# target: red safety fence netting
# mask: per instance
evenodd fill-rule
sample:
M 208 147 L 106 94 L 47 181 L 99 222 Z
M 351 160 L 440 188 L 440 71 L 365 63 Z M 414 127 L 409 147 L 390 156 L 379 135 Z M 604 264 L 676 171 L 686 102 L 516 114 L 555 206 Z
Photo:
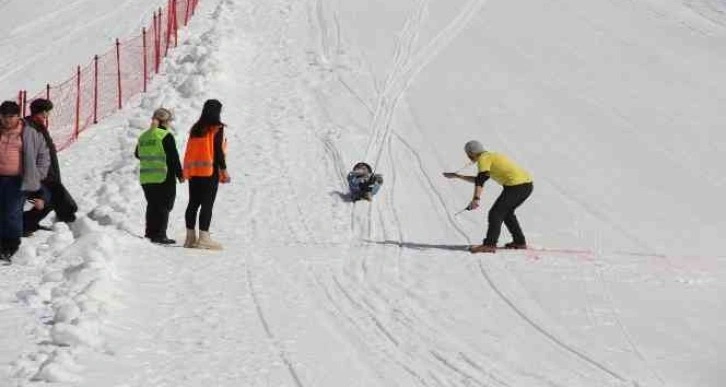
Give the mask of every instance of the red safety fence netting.
M 114 47 L 102 54 L 96 56 L 85 66 L 78 66 L 74 76 L 56 85 L 47 84 L 44 90 L 30 94 L 23 90 L 19 91 L 17 98 L 25 116 L 31 101 L 38 98 L 47 98 L 53 102 L 54 107 L 48 120 L 49 130 L 58 150 L 65 149 L 76 140 L 79 134 L 93 124 L 122 108 L 130 98 L 147 90 L 149 80 L 154 74 L 159 72 L 161 62 L 178 43 L 178 29 L 187 25 L 196 10 L 199 0 L 168 0 L 167 8 L 160 8 L 155 12 L 150 25 L 142 29 L 141 34 L 122 41 L 117 39 Z

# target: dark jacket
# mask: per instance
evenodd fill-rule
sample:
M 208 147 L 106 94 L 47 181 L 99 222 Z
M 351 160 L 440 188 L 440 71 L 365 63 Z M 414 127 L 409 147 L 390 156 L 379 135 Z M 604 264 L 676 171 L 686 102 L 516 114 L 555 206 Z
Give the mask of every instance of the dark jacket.
M 224 146 L 224 127 L 222 126 L 215 135 L 214 140 L 214 173 L 217 174 L 219 169 L 224 170 L 227 170 L 225 153 Z
M 61 182 L 61 176 L 57 153 L 57 149 L 51 136 L 45 124 L 34 120 L 30 116 L 25 118 L 26 126 L 35 129 L 44 139 L 49 155 L 50 163 L 46 177 L 40 183 L 49 189 L 51 196 L 51 202 L 47 204 L 55 210 L 57 220 L 64 222 L 73 222 L 76 218 L 75 214 L 78 209 L 77 204 L 71 195 Z

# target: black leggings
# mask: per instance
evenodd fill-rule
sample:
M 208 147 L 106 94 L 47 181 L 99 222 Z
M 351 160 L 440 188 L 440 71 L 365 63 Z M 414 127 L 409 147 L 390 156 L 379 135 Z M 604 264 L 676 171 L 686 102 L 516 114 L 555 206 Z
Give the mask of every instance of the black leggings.
M 526 240 L 514 211 L 529 197 L 533 189 L 532 182 L 513 186 L 505 186 L 501 194 L 497 199 L 490 210 L 488 216 L 488 229 L 486 237 L 482 244 L 496 246 L 501 232 L 501 226 L 503 221 L 512 236 L 514 244 L 526 244 Z
M 193 177 L 188 181 L 189 187 L 189 202 L 185 213 L 186 229 L 195 229 L 197 214 L 199 211 L 199 229 L 202 231 L 208 231 L 211 223 L 213 206 L 215 201 L 219 182 L 218 176 L 214 175 L 210 177 Z M 198 210 L 201 206 L 201 211 Z

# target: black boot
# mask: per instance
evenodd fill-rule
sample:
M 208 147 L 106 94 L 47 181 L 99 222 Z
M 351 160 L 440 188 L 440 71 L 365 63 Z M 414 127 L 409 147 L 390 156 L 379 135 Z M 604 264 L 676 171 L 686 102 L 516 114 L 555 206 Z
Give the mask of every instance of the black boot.
M 151 242 L 156 244 L 167 245 L 175 244 L 177 242 L 176 241 L 165 236 L 161 237 L 157 237 L 151 238 Z

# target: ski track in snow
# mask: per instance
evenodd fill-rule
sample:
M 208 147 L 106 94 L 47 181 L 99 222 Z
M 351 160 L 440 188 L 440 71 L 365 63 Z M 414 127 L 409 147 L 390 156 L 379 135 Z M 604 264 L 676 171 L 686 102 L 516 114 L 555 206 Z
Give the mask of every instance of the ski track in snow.
M 393 214 L 395 227 L 399 230 L 397 239 L 399 244 L 402 244 L 402 233 L 401 224 L 395 211 L 395 206 L 390 205 L 395 201 L 396 168 L 393 168 L 391 178 L 387 180 L 388 194 L 389 199 L 383 207 Z M 415 42 L 415 38 L 416 34 L 411 34 L 412 38 L 408 38 L 407 43 L 400 44 L 405 38 L 400 39 L 397 47 L 396 56 L 399 59 L 394 60 L 394 69 L 389 74 L 389 80 L 385 84 L 390 84 L 395 72 L 395 66 L 400 64 L 405 61 L 399 58 L 404 57 L 403 52 L 411 49 Z M 387 145 L 390 165 L 395 165 L 392 158 L 391 136 L 387 133 L 382 136 L 374 130 L 370 138 L 369 147 L 377 142 L 376 137 L 383 137 Z M 374 128 L 376 120 L 381 114 L 388 115 L 384 120 L 386 123 L 386 131 L 389 131 L 390 122 L 395 110 L 395 102 L 386 113 L 381 113 L 377 112 L 373 114 Z M 361 237 L 366 237 L 370 240 L 373 239 L 372 228 L 373 222 L 373 218 L 372 210 L 369 209 L 368 218 L 367 235 L 361 235 Z M 414 155 L 418 161 L 419 165 L 425 176 L 426 175 L 421 164 L 420 157 L 414 149 L 407 143 L 403 137 L 396 136 Z M 392 343 L 397 344 L 397 342 L 386 330 L 382 328 L 379 321 L 372 317 L 375 322 L 376 327 L 380 328 L 384 333 L 385 337 Z M 433 351 L 432 353 L 436 359 L 447 367 L 456 371 L 456 367 L 453 367 Z M 364 278 L 368 271 L 365 256 L 361 262 L 361 268 Z M 458 226 L 454 220 L 449 216 L 447 220 L 452 223 L 453 227 L 465 237 L 464 233 Z M 379 111 L 387 109 L 382 107 L 386 104 L 384 96 L 379 98 Z M 420 7 L 418 15 L 418 20 L 420 23 L 425 13 L 424 7 Z M 381 224 L 384 236 L 387 236 L 385 230 L 385 222 L 381 219 Z M 404 249 L 399 249 L 397 261 L 400 261 L 401 254 L 403 254 Z M 380 219 L 384 216 L 385 211 L 382 210 L 378 212 Z M 348 300 L 353 302 L 353 298 L 344 291 Z M 403 95 L 404 89 L 397 94 L 396 99 Z M 425 192 L 431 192 L 434 194 L 439 195 L 436 189 Z M 426 177 L 426 182 L 431 186 L 430 178 Z M 337 280 L 339 290 L 343 288 Z M 382 201 L 378 199 L 374 202 L 378 204 Z M 384 149 L 380 149 L 378 158 L 383 150 Z M 438 195 L 438 201 L 441 202 L 441 197 Z M 405 35 L 406 27 L 401 35 Z M 417 71 L 424 66 L 420 65 Z M 355 225 L 355 219 L 351 222 Z M 407 26 L 411 25 L 410 20 Z M 401 264 L 397 263 L 397 267 Z M 460 14 L 465 14 L 465 11 Z M 411 369 L 407 366 L 406 369 Z
M 548 331 L 528 316 L 502 292 L 493 281 L 480 260 L 480 270 L 482 275 L 491 288 L 525 321 L 543 335 L 552 341 L 556 345 L 571 353 L 594 367 L 602 371 L 621 382 L 626 382 L 625 378 L 598 361 L 593 359 L 582 351 L 567 344 Z
M 575 354 L 589 363 L 606 372 L 606 373 L 620 381 L 624 381 L 625 379 L 613 371 L 578 351 L 573 349 L 542 328 L 542 327 L 535 324 L 525 315 L 523 315 L 511 301 L 503 296 L 503 295 L 494 284 L 495 283 L 489 282 L 492 287 L 511 307 L 515 309 L 522 318 L 530 324 L 532 324 L 542 333 L 547 337 L 553 340 L 556 345 L 558 345 Z M 384 207 L 387 207 L 389 211 L 393 213 L 394 219 L 394 223 L 397 229 L 401 230 L 401 226 L 400 221 L 397 220 L 398 216 L 395 211 L 395 206 L 390 206 L 390 203 L 394 202 L 395 196 L 396 169 L 394 168 L 392 172 L 392 179 L 387 180 L 387 187 L 389 187 L 389 200 Z M 370 209 L 368 215 L 367 237 L 371 239 L 373 238 L 372 229 L 373 221 L 372 217 L 373 215 Z M 422 168 L 421 162 L 420 158 L 414 149 L 407 143 L 403 137 L 396 135 L 403 144 L 414 153 L 414 155 L 419 161 L 419 168 Z M 387 145 L 389 156 L 389 161 L 391 165 L 395 165 L 392 158 L 391 152 L 392 152 L 390 137 L 387 133 L 384 137 Z M 465 237 L 464 233 L 449 215 L 448 221 Z M 361 264 L 361 269 L 364 275 L 369 271 L 364 257 Z M 371 145 L 376 143 L 376 139 L 377 134 L 374 130 L 369 143 L 369 150 Z M 384 236 L 388 236 L 385 230 L 385 222 L 381 219 L 380 221 Z M 402 231 L 398 231 L 399 235 L 397 239 L 399 244 L 402 244 Z M 377 215 L 381 218 L 385 215 L 385 210 L 380 210 Z M 373 116 L 373 122 L 382 114 L 377 112 Z M 396 57 L 398 58 L 401 52 L 401 45 L 399 44 Z M 397 261 L 400 261 L 400 257 L 403 249 L 399 249 Z M 390 116 L 385 121 L 387 122 L 386 127 L 388 128 L 391 119 Z M 356 223 L 354 214 L 351 222 L 352 226 Z M 440 195 L 435 188 L 428 192 L 432 192 Z M 387 333 L 386 335 L 390 341 L 395 342 Z M 389 81 L 391 77 L 391 74 L 395 73 L 395 68 L 389 75 Z M 353 94 L 355 94 L 350 87 L 346 87 Z M 387 114 L 393 114 L 393 107 Z M 399 59 L 394 61 L 395 64 L 400 63 Z M 351 296 L 346 296 L 347 299 L 352 301 Z M 427 178 L 427 182 L 431 185 L 430 178 Z M 334 157 L 333 160 L 339 160 L 339 157 Z M 329 143 L 325 143 L 330 147 L 333 147 Z M 356 95 L 359 101 L 363 100 Z M 379 110 L 381 110 L 381 104 L 379 103 Z M 381 200 L 376 200 L 377 205 Z M 441 196 L 437 197 L 441 202 Z M 385 98 L 380 98 L 380 102 Z M 399 262 L 395 265 L 399 267 Z M 338 288 L 343 288 L 339 284 Z M 402 94 L 405 89 L 400 92 Z M 383 152 L 382 148 L 379 152 Z M 628 334 L 624 331 L 626 335 Z
M 381 86 L 366 62 L 355 68 L 340 16 L 327 1 L 205 1 L 191 26 L 192 32 L 165 62 L 163 74 L 153 81 L 149 94 L 133 99 L 124 113 L 110 118 L 105 138 L 95 129 L 75 147 L 97 140 L 105 160 L 74 180 L 83 212 L 71 229 L 58 223 L 51 232 L 40 232 L 24 244 L 13 265 L 0 271 L 40 279 L 35 283 L 9 283 L 0 290 L 23 289 L 12 297 L 0 298 L 0 328 L 40 343 L 12 350 L 20 354 L 5 373 L 17 387 L 47 382 L 84 387 L 107 385 L 148 387 L 176 385 L 382 385 L 458 386 L 585 385 L 612 386 L 671 385 L 652 351 L 631 327 L 611 286 L 625 263 L 617 259 L 633 258 L 632 267 L 666 270 L 667 274 L 627 272 L 645 283 L 686 281 L 686 287 L 706 280 L 710 258 L 688 259 L 645 252 L 544 248 L 473 257 L 456 245 L 416 243 L 408 239 L 433 235 L 418 222 L 440 223 L 444 238 L 471 241 L 471 225 L 452 215 L 449 192 L 441 189 L 429 154 L 436 154 L 415 123 L 412 132 L 398 129 L 397 123 L 416 120 L 404 96 L 418 73 L 467 27 L 487 2 L 468 0 L 430 42 L 419 42 L 421 29 L 427 20 L 429 1 L 417 1 L 398 34 L 392 63 Z M 228 249 L 220 253 L 150 246 L 138 236 L 144 207 L 132 150 L 154 107 L 172 105 L 177 113 L 177 143 L 182 149 L 186 132 L 206 98 L 221 98 L 230 146 L 232 184 L 220 186 L 212 230 Z M 365 157 L 386 172 L 382 192 L 371 202 L 346 203 L 346 174 L 353 155 L 344 140 L 353 131 L 357 145 L 366 145 Z M 568 299 L 581 304 L 569 319 L 565 307 L 547 310 L 556 303 L 521 267 L 523 261 L 570 286 L 580 293 Z M 368 121 L 364 126 L 341 122 L 324 87 L 333 84 L 359 107 Z M 553 182 L 550 187 L 562 200 L 574 202 L 611 231 L 641 245 L 638 237 Z M 417 188 L 423 193 L 418 217 L 408 217 L 407 196 Z M 181 222 L 187 187 L 180 185 L 172 222 Z M 315 53 L 299 44 L 301 28 L 310 34 Z M 31 311 L 23 328 L 14 316 Z M 606 347 L 596 335 L 605 332 L 612 342 Z M 84 155 L 73 154 L 73 165 L 81 165 Z M 625 353 L 613 359 L 612 349 Z M 180 235 L 180 223 L 170 231 Z

